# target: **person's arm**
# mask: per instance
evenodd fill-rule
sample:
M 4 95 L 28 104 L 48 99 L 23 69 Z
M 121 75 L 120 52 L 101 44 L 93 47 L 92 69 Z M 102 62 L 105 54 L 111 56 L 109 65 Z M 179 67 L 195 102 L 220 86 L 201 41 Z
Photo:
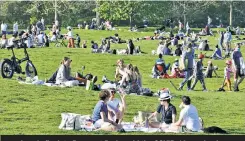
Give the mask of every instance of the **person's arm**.
M 185 114 L 185 113 L 186 112 L 182 111 L 181 110 L 179 120 L 173 124 L 176 126 L 181 126 L 182 125 Z
M 101 111 L 100 114 L 101 118 L 103 122 L 107 122 L 112 124 L 115 125 L 116 123 L 108 119 L 103 111 Z
M 174 106 L 172 109 L 172 123 L 175 123 L 176 121 L 176 114 L 177 116 L 176 108 Z

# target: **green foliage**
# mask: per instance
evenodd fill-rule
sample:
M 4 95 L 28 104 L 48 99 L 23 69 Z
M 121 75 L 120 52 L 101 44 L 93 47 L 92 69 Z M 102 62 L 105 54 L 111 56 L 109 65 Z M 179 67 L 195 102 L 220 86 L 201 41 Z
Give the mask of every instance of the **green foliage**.
M 37 18 L 35 17 L 31 17 L 30 20 L 30 24 L 35 24 L 37 22 Z

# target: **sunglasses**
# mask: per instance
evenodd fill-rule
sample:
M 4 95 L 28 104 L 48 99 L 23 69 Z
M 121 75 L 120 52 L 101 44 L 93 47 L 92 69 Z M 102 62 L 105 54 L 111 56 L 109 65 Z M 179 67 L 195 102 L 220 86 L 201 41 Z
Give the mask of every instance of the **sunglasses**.
M 115 94 L 117 92 L 115 91 L 111 91 L 110 90 L 111 94 Z

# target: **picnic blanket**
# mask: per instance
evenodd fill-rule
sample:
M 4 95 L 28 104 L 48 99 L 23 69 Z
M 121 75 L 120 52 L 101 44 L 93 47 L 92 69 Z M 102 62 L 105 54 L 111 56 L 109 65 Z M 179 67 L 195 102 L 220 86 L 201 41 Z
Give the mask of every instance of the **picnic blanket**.
M 61 115 L 62 119 L 58 129 L 67 130 L 71 130 L 84 131 L 91 132 L 96 130 L 93 125 L 92 120 L 90 115 L 84 115 L 73 113 L 61 113 Z M 163 129 L 157 128 L 148 128 L 144 127 L 132 122 L 122 122 L 121 124 L 123 128 L 126 132 L 145 132 L 149 133 L 160 132 L 166 132 L 177 133 L 181 133 L 178 131 L 173 131 L 168 128 Z
M 18 81 L 20 84 L 24 84 L 35 85 L 43 85 L 51 87 L 70 87 L 77 86 L 79 85 L 79 81 L 76 80 L 70 81 L 65 82 L 61 84 L 50 83 L 46 83 L 44 80 L 40 80 L 39 81 L 38 76 L 33 77 L 35 78 L 26 77 L 26 79 L 19 78 Z

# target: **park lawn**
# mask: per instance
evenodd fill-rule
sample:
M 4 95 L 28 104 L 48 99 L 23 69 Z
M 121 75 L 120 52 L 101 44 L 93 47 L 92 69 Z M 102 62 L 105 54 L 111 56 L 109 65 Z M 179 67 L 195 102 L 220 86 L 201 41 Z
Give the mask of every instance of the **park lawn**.
M 76 30 L 73 32 L 79 34 L 82 40 L 88 40 L 88 48 L 84 49 L 80 48 L 68 49 L 64 47 L 58 48 L 54 47 L 54 44 L 47 48 L 40 48 L 28 49 L 30 57 L 38 71 L 39 79 L 43 80 L 50 77 L 53 72 L 59 67 L 61 59 L 65 56 L 69 56 L 73 60 L 72 67 L 73 74 L 77 71 L 81 71 L 81 66 L 86 65 L 85 73 L 91 73 L 98 76 L 97 84 L 101 84 L 101 79 L 104 74 L 110 79 L 114 79 L 115 65 L 117 59 L 123 58 L 127 64 L 131 63 L 138 66 L 143 78 L 143 86 L 149 88 L 155 92 L 162 88 L 170 88 L 172 94 L 175 96 L 171 102 L 177 107 L 178 115 L 180 111 L 178 107 L 181 101 L 181 96 L 186 95 L 191 96 L 192 104 L 196 106 L 199 112 L 199 116 L 204 119 L 205 127 L 214 126 L 218 126 L 226 130 L 231 134 L 245 134 L 245 88 L 244 81 L 240 86 L 240 92 L 213 92 L 221 86 L 223 79 L 224 60 L 216 61 L 212 62 L 219 67 L 218 74 L 222 78 L 205 79 L 208 92 L 202 92 L 200 83 L 197 84 L 196 91 L 187 92 L 185 86 L 183 91 L 176 91 L 170 84 L 168 79 L 158 80 L 150 77 L 152 67 L 158 56 L 151 55 L 151 51 L 156 49 L 159 41 L 143 41 L 135 42 L 135 45 L 139 45 L 144 53 L 140 55 L 134 56 L 103 54 L 91 54 L 90 41 L 93 40 L 100 44 L 102 38 L 113 35 L 118 32 L 122 39 L 132 39 L 138 37 L 150 36 L 153 32 L 130 32 L 124 29 L 118 31 L 110 31 Z M 58 129 L 61 119 L 61 113 L 66 112 L 85 114 L 92 114 L 93 109 L 98 100 L 98 91 L 86 91 L 84 87 L 64 88 L 28 85 L 19 84 L 16 80 L 16 74 L 13 79 L 9 80 L 0 78 L 0 131 L 1 135 L 23 134 L 28 135 L 34 135 L 38 134 L 47 135 L 62 135 L 87 134 L 91 135 L 96 134 L 119 134 L 121 133 L 103 132 L 91 132 L 65 131 Z M 132 121 L 133 116 L 137 115 L 137 111 L 154 111 L 159 103 L 156 97 L 148 97 L 128 95 L 126 99 L 128 107 L 125 116 L 124 120 L 128 122 Z M 5 49 L 0 51 L 0 58 L 10 58 L 11 52 Z M 210 40 L 210 45 L 213 49 L 217 42 L 218 35 L 215 37 L 202 37 Z M 111 49 L 121 49 L 126 48 L 126 44 L 112 44 Z M 164 56 L 165 62 L 173 63 L 176 57 Z M 24 55 L 22 49 L 15 49 L 16 56 L 20 58 Z M 173 83 L 178 86 L 182 79 L 172 79 Z M 134 134 L 148 134 L 140 132 L 124 133 L 125 135 Z M 205 59 L 204 64 L 206 65 L 209 59 Z M 206 55 L 211 55 L 210 50 Z M 242 52 L 245 51 L 242 47 Z M 155 133 L 158 134 L 165 134 L 163 133 Z

